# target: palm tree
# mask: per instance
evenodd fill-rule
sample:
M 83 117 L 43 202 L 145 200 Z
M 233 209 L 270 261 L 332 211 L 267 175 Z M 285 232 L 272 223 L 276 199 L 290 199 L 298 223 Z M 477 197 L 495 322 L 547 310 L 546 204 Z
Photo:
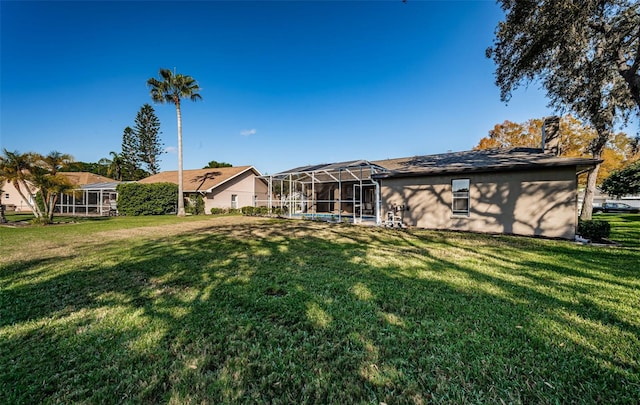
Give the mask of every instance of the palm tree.
M 202 98 L 199 93 L 200 88 L 196 80 L 189 76 L 180 74 L 176 74 L 170 70 L 160 68 L 159 73 L 162 81 L 155 78 L 151 78 L 146 82 L 150 89 L 150 94 L 153 101 L 161 103 L 172 103 L 176 106 L 178 135 L 178 216 L 185 216 L 183 192 L 182 131 L 181 108 L 181 99 L 188 98 L 192 101 L 202 100 Z
M 98 163 L 101 165 L 106 166 L 106 176 L 118 181 L 122 181 L 122 169 L 124 162 L 122 155 L 110 150 L 109 154 L 113 158 L 102 158 Z
M 28 153 L 11 152 L 3 148 L 3 156 L 0 156 L 0 175 L 7 183 L 11 183 L 21 197 L 27 204 L 37 219 L 43 216 L 39 206 L 35 202 L 34 186 L 31 181 L 33 166 L 33 155 Z
M 32 159 L 33 163 L 32 170 L 33 174 L 32 179 L 33 183 L 39 188 L 43 201 L 43 206 L 46 217 L 45 223 L 50 223 L 53 219 L 55 206 L 61 194 L 67 193 L 75 188 L 64 175 L 59 174 L 60 170 L 69 166 L 73 160 L 72 156 L 68 154 L 63 154 L 56 151 L 51 151 L 48 155 L 44 156 L 37 154 L 32 154 Z

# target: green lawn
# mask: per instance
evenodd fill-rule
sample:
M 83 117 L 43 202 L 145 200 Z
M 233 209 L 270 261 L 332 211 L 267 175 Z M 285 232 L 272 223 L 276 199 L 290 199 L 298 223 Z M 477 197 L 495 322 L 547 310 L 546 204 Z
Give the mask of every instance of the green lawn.
M 12 403 L 342 403 L 637 403 L 640 393 L 640 249 L 637 238 L 640 221 L 611 216 L 614 237 L 627 247 L 597 247 L 540 239 L 412 230 L 407 231 L 309 222 L 238 217 L 216 218 L 117 218 L 41 227 L 0 228 L 0 404 Z

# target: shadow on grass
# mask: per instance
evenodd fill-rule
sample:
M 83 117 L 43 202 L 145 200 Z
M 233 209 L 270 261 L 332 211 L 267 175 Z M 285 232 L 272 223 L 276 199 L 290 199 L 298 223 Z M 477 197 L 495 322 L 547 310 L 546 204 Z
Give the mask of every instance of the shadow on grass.
M 56 268 L 51 261 L 21 263 L 0 272 L 3 288 L 0 303 L 0 357 L 7 366 L 0 374 L 1 402 L 205 402 L 335 403 L 383 401 L 388 402 L 623 402 L 638 393 L 638 327 L 593 302 L 564 300 L 535 286 L 568 287 L 536 275 L 537 263 L 513 260 L 511 251 L 491 250 L 502 242 L 485 242 L 493 256 L 483 256 L 482 238 L 474 239 L 476 255 L 496 267 L 496 274 L 483 272 L 456 256 L 456 251 L 473 249 L 442 233 L 410 233 L 293 222 L 267 223 L 244 226 L 215 226 L 198 234 L 145 241 L 119 241 L 78 253 L 101 259 L 69 261 L 72 268 Z M 577 271 L 570 266 L 544 265 L 545 274 L 586 279 L 576 293 L 585 296 L 611 281 L 597 273 L 598 264 L 585 259 L 579 263 L 590 271 Z M 620 329 L 618 358 L 597 347 L 597 341 L 607 339 L 611 326 Z M 561 317 L 567 311 L 586 321 L 603 324 L 602 331 L 585 331 Z M 522 283 L 508 278 L 512 266 L 517 266 Z M 582 336 L 593 334 L 594 342 L 570 338 L 572 333 Z M 561 331 L 543 330 L 547 324 L 563 325 Z M 53 273 L 41 281 L 34 277 L 46 271 Z M 571 254 L 571 247 L 547 254 Z M 612 251 L 610 260 L 624 260 Z M 622 277 L 627 270 L 616 268 Z

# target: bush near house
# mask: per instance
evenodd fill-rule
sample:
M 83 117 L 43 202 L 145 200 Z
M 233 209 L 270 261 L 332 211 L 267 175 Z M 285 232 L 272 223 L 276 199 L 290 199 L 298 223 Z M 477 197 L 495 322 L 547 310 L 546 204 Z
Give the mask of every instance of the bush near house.
M 178 185 L 171 183 L 159 183 L 149 184 L 125 183 L 117 186 L 118 198 L 118 209 L 120 214 L 129 216 L 148 215 L 161 215 L 175 212 L 178 192 Z
M 594 241 L 601 241 L 606 238 L 610 237 L 611 227 L 608 222 L 599 220 L 580 220 L 578 226 L 577 234 L 585 238 Z
M 205 212 L 205 205 L 203 196 L 200 194 L 195 195 L 191 195 L 189 198 L 189 204 L 186 208 L 186 212 L 195 215 L 203 215 Z

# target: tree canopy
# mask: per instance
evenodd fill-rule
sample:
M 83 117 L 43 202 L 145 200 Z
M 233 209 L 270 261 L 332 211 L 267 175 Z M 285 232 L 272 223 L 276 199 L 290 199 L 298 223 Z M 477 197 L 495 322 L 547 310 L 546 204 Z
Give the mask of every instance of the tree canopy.
M 138 158 L 146 167 L 146 171 L 156 175 L 159 171 L 160 156 L 163 152 L 163 145 L 160 138 L 160 122 L 156 115 L 152 106 L 148 104 L 144 104 L 136 115 L 133 132 L 137 138 L 138 148 Z
M 203 169 L 212 168 L 218 168 L 229 167 L 233 167 L 233 165 L 229 163 L 223 162 L 218 162 L 214 160 L 212 160 L 204 167 L 203 168 Z
M 487 49 L 487 56 L 493 59 L 496 64 L 496 83 L 500 88 L 502 101 L 508 101 L 513 91 L 523 83 L 537 82 L 546 90 L 551 106 L 560 111 L 569 111 L 582 121 L 591 125 L 598 135 L 588 145 L 593 158 L 601 159 L 605 147 L 613 133 L 616 122 L 628 120 L 632 112 L 640 112 L 640 83 L 638 54 L 640 45 L 640 4 L 635 0 L 601 0 L 567 1 L 544 0 L 530 1 L 498 0 L 506 14 L 505 21 L 499 22 L 493 46 Z M 581 214 L 582 219 L 591 219 L 593 196 L 600 165 L 596 165 L 587 177 L 587 186 Z
M 601 189 L 602 191 L 612 196 L 619 197 L 626 195 L 640 195 L 640 160 L 620 170 L 615 171 L 602 182 Z
M 537 78 L 550 93 L 563 93 L 570 103 L 582 103 L 578 95 L 593 91 L 589 87 L 595 88 L 606 79 L 610 79 L 603 90 L 608 100 L 615 103 L 612 107 L 621 109 L 640 108 L 640 62 L 638 55 L 640 48 L 640 3 L 634 0 L 601 0 L 567 1 L 543 0 L 529 1 L 498 0 L 507 16 L 497 27 L 494 46 L 487 49 L 487 56 L 492 58 L 497 65 L 496 84 L 500 87 L 502 100 L 509 100 L 512 91 L 524 82 L 530 82 Z
M 474 149 L 522 147 L 540 148 L 543 119 L 531 119 L 523 123 L 516 123 L 507 120 L 500 124 L 496 124 L 486 137 L 482 138 Z M 591 153 L 589 147 L 597 137 L 597 133 L 593 128 L 586 126 L 570 114 L 560 118 L 560 156 L 573 157 L 589 157 Z M 603 161 L 597 177 L 597 184 L 601 183 L 611 172 L 622 167 L 635 159 L 638 153 L 635 143 L 635 139 L 630 138 L 622 131 L 611 136 L 604 148 L 601 157 Z M 583 184 L 586 179 L 580 179 Z
M 65 176 L 59 173 L 73 161 L 70 155 L 54 151 L 45 156 L 37 153 L 20 153 L 16 151 L 12 152 L 5 149 L 0 157 L 0 178 L 12 184 L 24 201 L 28 204 L 37 220 L 43 223 L 48 223 L 52 221 L 54 214 L 54 209 L 59 197 L 63 193 L 71 191 L 74 187 Z

